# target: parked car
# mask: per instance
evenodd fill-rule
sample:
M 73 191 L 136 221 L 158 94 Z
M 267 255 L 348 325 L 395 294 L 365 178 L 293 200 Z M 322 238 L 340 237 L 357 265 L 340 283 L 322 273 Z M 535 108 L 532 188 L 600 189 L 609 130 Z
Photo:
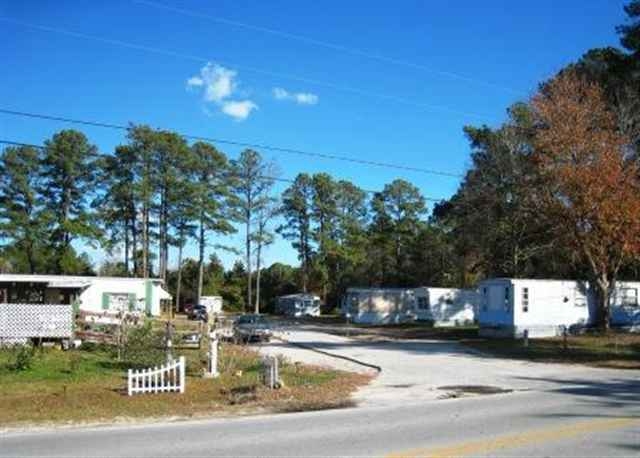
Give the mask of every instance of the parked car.
M 183 305 L 183 309 L 184 313 L 188 315 L 192 312 L 194 305 L 193 303 L 187 303 Z
M 192 320 L 208 321 L 208 315 L 207 308 L 203 305 L 195 305 L 188 314 L 188 318 Z
M 264 316 L 256 314 L 248 314 L 240 316 L 235 322 L 233 329 L 233 339 L 237 342 L 250 342 L 254 341 L 263 342 L 268 342 L 271 338 L 273 333 L 269 321 Z

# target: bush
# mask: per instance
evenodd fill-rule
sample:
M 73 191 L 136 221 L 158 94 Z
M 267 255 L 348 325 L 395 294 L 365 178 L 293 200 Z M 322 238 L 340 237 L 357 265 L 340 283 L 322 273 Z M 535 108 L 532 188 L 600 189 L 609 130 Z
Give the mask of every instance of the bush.
M 154 331 L 150 322 L 146 322 L 145 325 L 131 329 L 128 333 L 123 349 L 123 359 L 128 363 L 139 368 L 150 367 L 162 364 L 166 358 L 164 347 L 164 340 L 162 332 Z
M 23 371 L 29 369 L 31 366 L 35 355 L 35 351 L 33 347 L 29 345 L 17 345 L 12 348 L 12 361 L 10 364 L 10 369 L 16 371 Z
M 88 341 L 83 341 L 80 346 L 79 350 L 91 353 L 94 352 L 108 352 L 112 351 L 112 346 L 105 343 L 100 343 Z
M 82 363 L 82 357 L 81 353 L 75 350 L 71 350 L 69 353 L 68 365 L 68 372 L 71 374 L 76 374 L 79 369 Z

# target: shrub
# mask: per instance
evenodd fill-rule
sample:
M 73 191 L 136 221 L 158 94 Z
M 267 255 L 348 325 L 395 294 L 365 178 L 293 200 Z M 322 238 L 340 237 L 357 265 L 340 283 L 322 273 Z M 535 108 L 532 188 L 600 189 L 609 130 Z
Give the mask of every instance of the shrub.
M 68 365 L 68 372 L 71 374 L 75 374 L 79 369 L 82 363 L 82 357 L 81 353 L 75 350 L 71 350 L 69 353 Z
M 12 362 L 10 365 L 10 368 L 15 371 L 23 371 L 29 369 L 31 366 L 35 355 L 35 351 L 33 347 L 29 345 L 16 345 L 12 350 L 13 355 Z
M 152 329 L 151 322 L 147 322 L 143 326 L 132 328 L 128 333 L 123 349 L 123 359 L 128 363 L 137 367 L 150 367 L 162 364 L 165 360 L 165 355 L 163 334 Z

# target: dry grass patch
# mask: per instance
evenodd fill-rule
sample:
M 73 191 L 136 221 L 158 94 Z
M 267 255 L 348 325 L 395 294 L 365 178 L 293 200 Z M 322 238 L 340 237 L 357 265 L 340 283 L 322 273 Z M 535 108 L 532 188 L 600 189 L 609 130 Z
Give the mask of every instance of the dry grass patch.
M 351 394 L 369 379 L 365 376 L 282 362 L 281 371 L 284 387 L 279 390 L 268 390 L 260 385 L 260 360 L 258 354 L 249 348 L 230 345 L 223 345 L 220 354 L 221 377 L 217 379 L 204 379 L 200 377 L 206 354 L 199 350 L 179 351 L 187 356 L 186 394 L 168 393 L 126 396 L 126 364 L 115 362 L 110 352 L 101 347 L 93 351 L 68 351 L 50 350 L 37 351 L 28 369 L 16 370 L 12 368 L 13 354 L 0 350 L 0 426 L 27 424 L 94 422 L 110 422 L 116 419 L 137 418 L 186 417 L 271 411 L 285 411 L 337 407 L 347 405 Z
M 524 348 L 522 340 L 506 339 L 474 339 L 462 342 L 470 347 L 495 356 L 544 362 L 565 363 L 577 363 L 600 367 L 627 369 L 640 369 L 640 334 L 611 331 L 605 334 L 592 334 L 568 337 L 566 348 L 562 337 L 535 339 L 530 339 L 528 348 Z

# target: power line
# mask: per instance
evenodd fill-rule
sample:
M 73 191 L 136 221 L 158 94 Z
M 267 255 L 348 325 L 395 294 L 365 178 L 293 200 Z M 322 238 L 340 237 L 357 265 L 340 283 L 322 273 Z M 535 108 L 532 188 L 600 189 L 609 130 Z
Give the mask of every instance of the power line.
M 399 59 L 363 50 L 321 40 L 280 30 L 255 25 L 185 9 L 148 0 L 130 0 L 134 3 L 168 11 L 186 16 L 203 19 L 225 25 L 277 36 L 284 39 L 293 40 L 349 54 L 374 60 L 388 64 L 407 67 L 466 82 L 499 89 L 525 96 L 525 92 L 502 85 L 474 78 L 454 72 L 435 69 L 417 63 Z
M 47 148 L 43 145 L 39 145 L 27 143 L 8 140 L 4 139 L 0 139 L 0 144 L 3 144 L 11 146 L 16 146 L 29 147 L 43 150 Z M 277 177 L 268 175 L 261 175 L 260 178 L 291 184 L 296 182 L 294 179 Z M 446 199 L 442 198 L 424 197 L 425 201 L 437 202 L 441 202 Z M 364 192 L 368 194 L 378 194 L 379 191 L 370 190 L 359 188 Z M 240 175 L 235 175 L 227 172 L 227 176 L 232 176 L 240 177 Z
M 438 111 L 483 120 L 493 117 L 489 114 L 475 113 L 457 110 L 444 105 L 424 104 L 405 98 L 378 92 L 367 91 L 357 88 L 300 76 L 266 70 L 238 64 L 225 60 L 207 58 L 200 56 L 144 45 L 77 32 L 61 28 L 52 27 L 29 23 L 6 17 L 0 17 L 0 21 L 32 29 L 69 36 L 80 39 L 89 40 L 111 45 L 123 47 L 140 51 L 185 59 L 202 63 L 208 63 L 214 60 L 228 66 L 255 73 L 278 78 L 283 78 L 303 82 L 314 85 L 321 86 L 344 92 L 352 93 L 360 96 L 369 97 L 415 107 L 427 111 Z
M 454 178 L 460 178 L 464 175 L 456 173 L 390 163 L 360 159 L 344 155 L 328 154 L 275 146 L 267 144 L 246 142 L 210 137 L 188 134 L 176 132 L 185 138 L 193 140 L 200 140 L 215 143 L 272 151 L 276 152 L 348 162 L 364 165 L 416 172 Z M 77 119 L 65 117 L 48 115 L 40 113 L 27 112 L 15 110 L 11 110 L 0 107 L 0 113 L 8 115 L 48 120 L 95 127 L 106 128 L 117 130 L 128 130 L 131 126 L 109 123 Z

